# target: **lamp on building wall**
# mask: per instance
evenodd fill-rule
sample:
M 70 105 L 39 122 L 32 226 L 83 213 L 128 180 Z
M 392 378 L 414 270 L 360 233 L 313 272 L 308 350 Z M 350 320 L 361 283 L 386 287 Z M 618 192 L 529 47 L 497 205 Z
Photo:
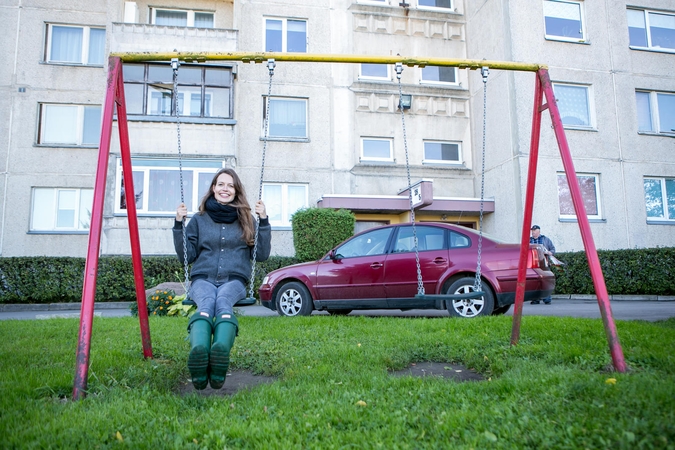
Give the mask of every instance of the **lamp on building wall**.
M 408 94 L 402 94 L 400 97 L 399 105 L 399 109 L 405 110 L 411 108 L 412 100 L 412 95 Z

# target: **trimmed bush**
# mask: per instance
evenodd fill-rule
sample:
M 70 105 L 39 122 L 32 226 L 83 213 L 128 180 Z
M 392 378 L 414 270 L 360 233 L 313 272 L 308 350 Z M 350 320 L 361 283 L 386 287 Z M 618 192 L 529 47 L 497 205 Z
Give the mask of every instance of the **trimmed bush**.
M 675 266 L 675 247 L 663 248 L 614 250 L 599 250 L 598 255 L 607 288 L 609 294 L 624 295 L 675 295 L 675 278 L 672 271 Z M 553 270 L 556 275 L 556 294 L 594 294 L 595 292 L 585 251 L 579 252 L 557 253 L 556 257 L 565 262 L 565 266 L 554 266 Z
M 349 210 L 335 210 L 327 208 L 308 208 L 297 211 L 293 216 L 293 231 L 294 245 L 296 257 L 301 261 L 312 261 L 317 260 L 338 244 L 354 234 L 355 217 Z
M 63 257 L 12 257 L 0 259 L 0 303 L 32 303 L 81 302 L 85 263 L 85 258 Z M 99 259 L 97 278 L 96 302 L 136 301 L 132 262 L 130 256 L 106 256 Z M 143 258 L 145 290 L 164 282 L 184 281 L 183 266 L 175 256 L 149 256 Z M 285 257 L 270 257 L 267 261 L 257 264 L 254 293 L 257 297 L 257 290 L 263 278 L 269 271 L 299 262 L 296 258 Z

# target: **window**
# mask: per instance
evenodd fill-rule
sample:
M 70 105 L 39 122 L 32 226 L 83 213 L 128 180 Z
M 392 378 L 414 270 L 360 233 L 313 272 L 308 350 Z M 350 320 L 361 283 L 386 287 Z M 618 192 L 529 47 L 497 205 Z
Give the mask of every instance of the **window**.
M 38 139 L 38 144 L 51 145 L 88 146 L 97 146 L 99 142 L 101 121 L 101 105 L 74 105 L 52 104 L 43 103 L 39 105 L 40 111 L 39 115 L 40 119 Z
M 675 179 L 671 178 L 646 178 L 644 180 L 644 190 L 647 220 L 664 220 L 675 221 Z
M 442 250 L 447 248 L 445 238 L 445 229 L 426 226 L 415 226 L 419 252 L 433 250 Z M 400 227 L 395 243 L 393 253 L 410 252 L 415 251 L 415 244 L 412 226 Z
M 132 166 L 136 207 L 139 214 L 167 215 L 174 215 L 177 207 L 181 201 L 181 190 L 179 164 L 178 159 L 152 159 L 132 158 Z M 222 160 L 198 159 L 184 159 L 182 163 L 183 171 L 183 187 L 185 203 L 189 212 L 193 213 L 198 211 L 202 197 L 208 192 L 213 177 L 217 171 L 224 167 Z M 122 173 L 121 159 L 118 158 L 116 174 L 115 213 L 125 213 L 127 208 L 127 201 L 125 197 Z
M 157 25 L 168 26 L 185 27 L 214 28 L 214 14 L 210 12 L 187 10 L 182 10 L 162 9 L 152 8 L 151 23 Z
M 360 73 L 359 78 L 366 79 L 392 80 L 389 72 L 389 66 L 385 64 L 379 64 L 362 63 L 360 66 Z
M 450 231 L 450 248 L 465 248 L 471 246 L 471 242 L 468 237 L 464 235 L 454 231 Z
M 376 138 L 361 138 L 361 160 L 376 161 L 393 161 L 392 150 L 392 139 Z
M 104 65 L 106 37 L 106 33 L 105 28 L 101 27 L 78 26 L 47 24 L 47 39 L 45 60 L 49 63 L 77 64 L 101 66 Z
M 424 163 L 448 163 L 455 164 L 460 163 L 460 144 L 458 143 L 435 141 L 424 141 Z
M 435 8 L 448 9 L 452 9 L 452 0 L 418 0 L 418 7 L 423 8 Z
M 33 188 L 30 231 L 64 231 L 69 232 L 85 231 L 90 228 L 91 210 L 93 202 L 93 189 L 65 188 Z
M 270 183 L 264 183 L 262 197 L 266 207 L 271 226 L 290 227 L 293 214 L 300 209 L 308 207 L 308 185 L 304 184 Z
M 307 51 L 307 22 L 304 20 L 279 18 L 264 18 L 265 26 L 264 47 L 263 51 L 270 52 L 301 52 L 303 53 Z
M 543 7 L 545 26 L 545 34 L 547 38 L 577 42 L 585 40 L 584 24 L 582 18 L 583 15 L 582 2 L 578 1 L 556 1 L 544 0 Z
M 564 125 L 571 128 L 593 128 L 593 122 L 592 111 L 590 107 L 591 101 L 591 91 L 589 86 L 554 83 L 553 86 L 558 108 Z
M 638 119 L 638 132 L 654 132 L 671 134 L 675 133 L 675 94 L 671 93 L 648 91 L 636 91 L 636 99 Z
M 301 99 L 274 97 L 270 97 L 269 102 L 270 113 L 268 127 L 268 137 L 273 138 L 294 138 L 305 139 L 308 137 L 307 126 L 307 107 L 308 103 L 307 99 Z M 264 137 L 264 124 L 267 104 L 265 95 L 263 98 L 263 125 L 262 134 Z
M 182 64 L 178 70 L 178 94 L 177 105 L 180 116 L 200 118 L 232 118 L 232 67 L 220 67 Z M 165 116 L 175 115 L 176 102 L 173 101 L 173 71 L 169 64 L 125 64 L 123 68 L 127 114 L 132 115 Z
M 457 69 L 453 67 L 428 66 L 421 69 L 421 83 L 429 83 L 452 84 L 457 84 Z
M 381 228 L 366 232 L 355 237 L 345 243 L 336 249 L 335 254 L 343 258 L 358 257 L 363 256 L 384 254 L 386 249 L 387 243 L 394 228 L 391 227 L 387 228 Z
M 629 44 L 631 48 L 648 49 L 671 52 L 675 51 L 675 14 L 670 13 L 631 9 L 627 9 L 627 18 L 629 34 Z
M 577 174 L 577 179 L 579 183 L 583 201 L 588 219 L 601 219 L 600 198 L 598 190 L 599 175 L 595 174 Z M 565 173 L 558 173 L 557 176 L 559 205 L 560 209 L 560 219 L 576 219 L 576 216 L 569 187 Z

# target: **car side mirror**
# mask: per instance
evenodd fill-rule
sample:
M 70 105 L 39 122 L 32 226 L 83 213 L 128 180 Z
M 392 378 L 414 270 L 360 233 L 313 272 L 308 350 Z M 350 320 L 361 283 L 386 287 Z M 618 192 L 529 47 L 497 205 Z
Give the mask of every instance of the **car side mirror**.
M 338 261 L 342 259 L 342 255 L 336 253 L 335 249 L 332 249 L 329 253 L 329 258 L 334 261 Z

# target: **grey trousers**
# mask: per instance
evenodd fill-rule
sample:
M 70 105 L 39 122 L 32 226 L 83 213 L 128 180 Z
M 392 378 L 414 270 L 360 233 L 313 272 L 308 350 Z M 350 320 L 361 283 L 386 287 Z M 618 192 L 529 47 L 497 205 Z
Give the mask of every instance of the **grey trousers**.
M 215 285 L 210 282 L 203 279 L 197 279 L 191 283 L 190 290 L 190 297 L 197 305 L 199 314 L 203 312 L 209 314 L 209 317 L 219 316 L 222 314 L 233 314 L 233 308 L 235 304 L 246 296 L 246 286 L 239 280 L 230 280 L 218 286 Z

